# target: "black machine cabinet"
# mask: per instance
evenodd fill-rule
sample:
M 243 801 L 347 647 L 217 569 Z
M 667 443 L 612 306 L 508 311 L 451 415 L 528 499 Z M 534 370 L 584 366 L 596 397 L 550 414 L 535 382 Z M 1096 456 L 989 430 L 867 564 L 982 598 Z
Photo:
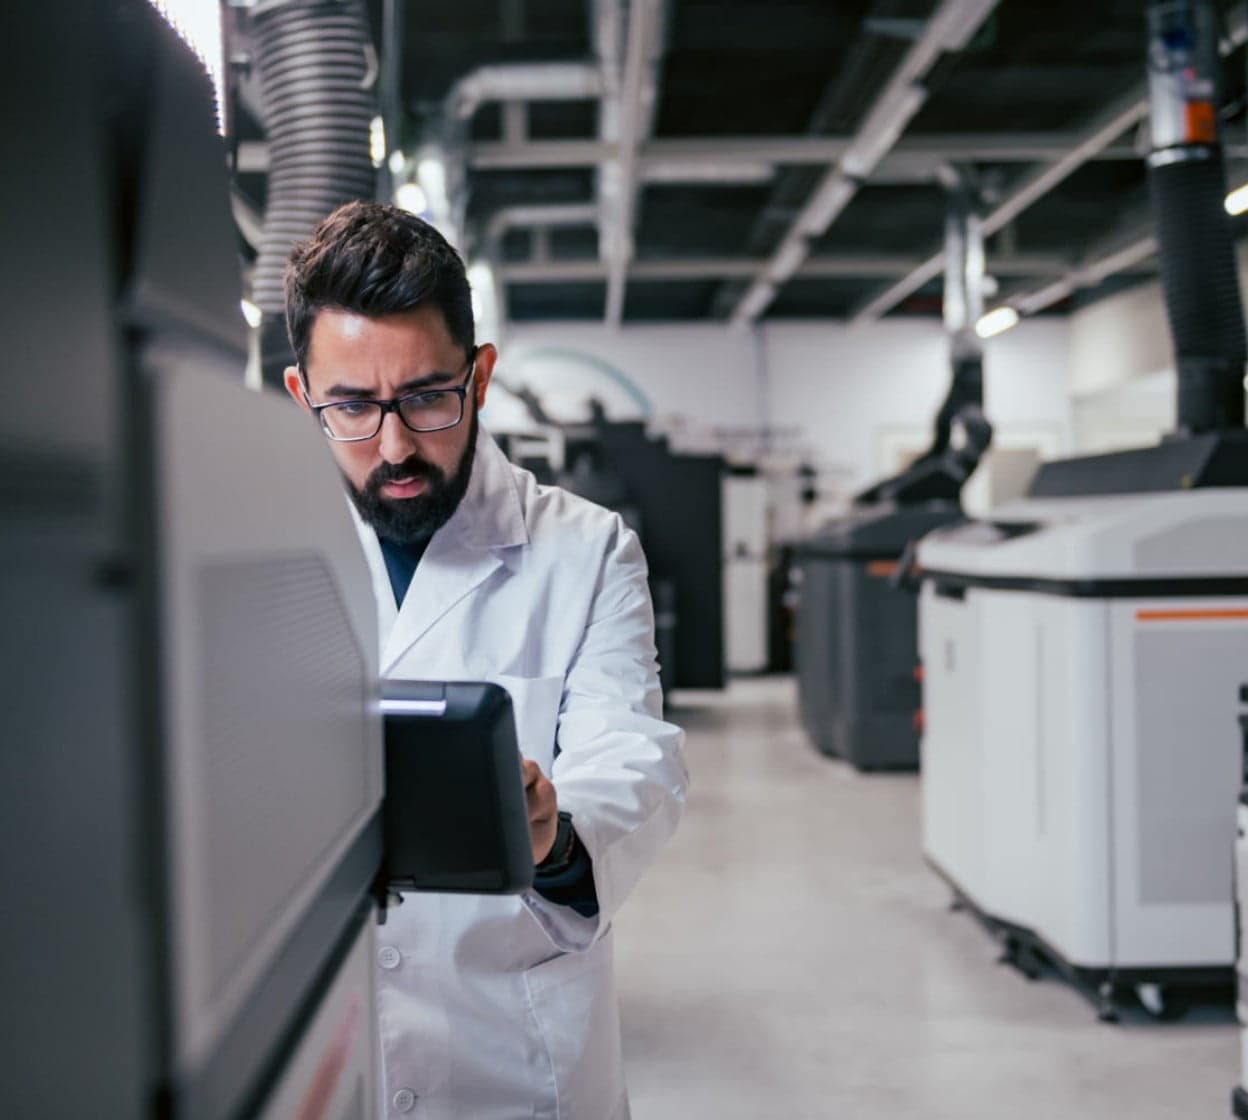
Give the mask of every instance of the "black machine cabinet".
M 856 509 L 795 547 L 795 566 L 799 574 L 795 656 L 802 726 L 822 754 L 845 759 L 861 770 L 912 769 L 918 765 L 920 688 L 917 671 L 917 597 L 895 580 L 906 546 L 934 529 L 959 519 L 963 514 L 957 502 L 935 501 L 901 508 L 888 504 Z
M 722 688 L 725 683 L 721 488 L 725 462 L 718 456 L 673 453 L 665 440 L 651 437 L 641 422 L 598 422 L 594 435 L 598 445 L 625 487 L 638 514 L 660 622 L 660 641 L 669 643 L 676 661 L 665 660 L 661 668 L 664 688 Z

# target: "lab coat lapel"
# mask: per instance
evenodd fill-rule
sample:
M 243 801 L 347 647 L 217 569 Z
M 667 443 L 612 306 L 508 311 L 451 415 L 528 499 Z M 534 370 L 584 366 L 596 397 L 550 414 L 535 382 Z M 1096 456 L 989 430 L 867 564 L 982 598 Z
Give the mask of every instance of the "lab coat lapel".
M 462 503 L 444 527 L 434 536 L 417 569 L 382 651 L 382 675 L 389 675 L 404 656 L 453 607 L 492 576 L 504 564 L 505 550 L 528 543 L 528 535 L 515 476 L 510 465 L 491 437 L 481 429 L 476 447 L 472 478 Z

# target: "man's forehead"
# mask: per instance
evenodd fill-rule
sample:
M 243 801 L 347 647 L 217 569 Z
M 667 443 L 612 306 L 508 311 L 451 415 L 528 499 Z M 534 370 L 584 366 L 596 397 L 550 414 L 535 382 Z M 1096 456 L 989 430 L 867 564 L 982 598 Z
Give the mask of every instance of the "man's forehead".
M 400 362 L 432 370 L 444 366 L 450 371 L 461 364 L 459 350 L 450 335 L 440 310 L 425 304 L 415 309 L 378 316 L 371 316 L 341 308 L 323 308 L 317 312 L 310 331 L 307 365 L 312 368 L 319 360 L 336 365 L 343 362 L 376 361 L 384 363 Z

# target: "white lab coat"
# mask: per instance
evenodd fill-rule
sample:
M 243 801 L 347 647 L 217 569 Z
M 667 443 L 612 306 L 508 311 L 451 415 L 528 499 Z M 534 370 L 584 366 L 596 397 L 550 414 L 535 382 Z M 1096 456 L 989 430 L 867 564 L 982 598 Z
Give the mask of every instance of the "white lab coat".
M 409 893 L 378 930 L 378 1008 L 383 1071 L 381 1116 L 478 1120 L 614 1120 L 627 1116 L 610 932 L 610 919 L 676 826 L 687 785 L 680 729 L 662 720 L 645 562 L 637 538 L 616 515 L 556 488 L 539 487 L 530 473 L 511 466 L 488 433 L 480 431 L 470 486 L 459 509 L 431 541 L 398 612 L 376 535 L 360 525 L 378 599 L 383 677 L 494 681 L 512 696 L 521 750 L 554 780 L 560 807 L 572 811 L 576 831 L 592 858 L 600 914 L 589 920 L 532 892 L 517 897 Z

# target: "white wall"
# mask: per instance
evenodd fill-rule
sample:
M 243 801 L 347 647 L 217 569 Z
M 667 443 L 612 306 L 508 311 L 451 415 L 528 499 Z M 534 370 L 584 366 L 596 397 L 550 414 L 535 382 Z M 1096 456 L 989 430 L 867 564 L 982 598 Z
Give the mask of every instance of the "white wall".
M 1172 344 L 1160 282 L 1154 282 L 1100 301 L 1070 316 L 1070 356 L 1068 390 L 1073 404 L 1075 451 L 1094 452 L 1150 444 L 1172 429 L 1175 421 L 1175 382 Z M 1240 294 L 1248 293 L 1248 245 L 1239 246 Z
M 896 469 L 897 456 L 923 447 L 930 438 L 931 425 L 949 382 L 948 342 L 936 321 L 892 322 L 854 328 L 835 322 L 766 325 L 759 336 L 718 325 L 639 326 L 613 331 L 593 323 L 514 325 L 508 331 L 501 367 L 506 370 L 507 355 L 549 346 L 580 351 L 618 367 L 652 399 L 657 416 L 680 415 L 721 432 L 767 426 L 780 430 L 780 447 L 806 451 L 848 495 Z M 1062 454 L 1070 448 L 1070 411 L 1066 394 L 1069 335 L 1066 320 L 1039 318 L 986 343 L 986 405 L 1002 446 L 1042 446 L 1047 455 Z
M 715 326 L 652 326 L 611 331 L 596 324 L 576 323 L 536 325 L 511 325 L 501 351 L 500 372 L 504 377 L 518 362 L 523 368 L 532 352 L 548 349 L 578 351 L 617 367 L 653 402 L 656 416 L 684 416 L 718 429 L 756 422 L 759 402 L 754 341 L 750 334 Z
M 840 325 L 784 325 L 768 328 L 768 352 L 776 422 L 799 424 L 824 454 L 848 461 L 854 468 L 853 486 L 864 485 L 897 467 L 889 448 L 930 440 L 932 422 L 949 385 L 948 343 L 940 324 L 932 322 L 887 322 L 854 329 Z M 1025 324 L 985 344 L 985 409 L 1003 443 L 1042 441 L 1054 455 L 1065 451 L 1069 438 L 1069 415 L 1063 371 L 1067 360 L 1067 330 L 1062 320 L 1039 319 Z

